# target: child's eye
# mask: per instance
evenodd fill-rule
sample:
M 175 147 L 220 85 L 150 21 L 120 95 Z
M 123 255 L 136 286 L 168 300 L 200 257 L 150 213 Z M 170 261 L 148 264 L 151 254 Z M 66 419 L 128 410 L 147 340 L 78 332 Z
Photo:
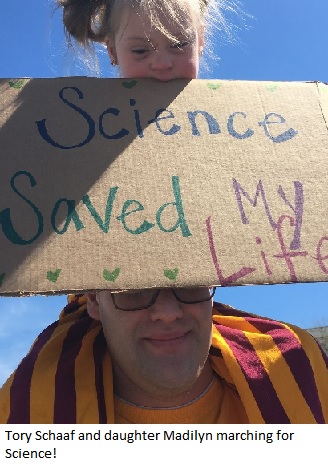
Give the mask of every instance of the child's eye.
M 148 49 L 144 48 L 134 48 L 133 50 L 132 48 L 132 53 L 138 55 L 142 55 L 146 53 L 147 53 Z
M 171 45 L 172 48 L 178 49 L 180 50 L 187 46 L 190 43 L 187 41 L 179 41 L 181 42 L 176 42 Z

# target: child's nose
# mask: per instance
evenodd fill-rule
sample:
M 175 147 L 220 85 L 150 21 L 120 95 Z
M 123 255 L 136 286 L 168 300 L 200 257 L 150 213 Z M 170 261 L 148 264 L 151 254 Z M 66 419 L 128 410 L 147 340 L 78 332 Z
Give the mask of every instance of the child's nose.
M 172 59 L 169 52 L 165 51 L 160 51 L 156 50 L 153 54 L 152 61 L 152 68 L 155 70 L 162 70 L 171 69 L 173 64 Z

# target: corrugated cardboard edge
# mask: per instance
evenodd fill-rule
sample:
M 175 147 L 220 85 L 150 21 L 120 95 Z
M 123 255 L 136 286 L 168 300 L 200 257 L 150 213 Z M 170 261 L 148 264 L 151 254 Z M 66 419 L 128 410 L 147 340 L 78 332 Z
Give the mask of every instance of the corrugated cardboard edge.
M 328 83 L 320 82 L 316 81 L 318 82 L 315 82 L 317 88 L 319 105 L 322 112 L 323 118 L 326 124 L 327 129 L 328 131 Z

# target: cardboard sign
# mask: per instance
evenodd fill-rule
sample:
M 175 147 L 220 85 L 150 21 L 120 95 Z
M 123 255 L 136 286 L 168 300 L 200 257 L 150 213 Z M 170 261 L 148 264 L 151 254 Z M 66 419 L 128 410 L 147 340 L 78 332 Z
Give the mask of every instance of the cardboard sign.
M 149 80 L 63 78 L 59 79 L 0 79 L 0 144 L 1 148 L 0 197 L 0 293 L 6 295 L 94 290 L 181 286 L 239 285 L 328 280 L 328 85 L 315 83 L 248 82 L 181 80 L 165 83 Z

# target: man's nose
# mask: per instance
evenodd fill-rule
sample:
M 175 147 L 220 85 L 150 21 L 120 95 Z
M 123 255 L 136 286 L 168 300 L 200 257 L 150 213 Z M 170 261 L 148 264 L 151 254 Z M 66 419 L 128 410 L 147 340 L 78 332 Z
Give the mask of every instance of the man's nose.
M 151 320 L 155 321 L 160 320 L 166 323 L 169 323 L 181 318 L 182 318 L 183 314 L 183 309 L 180 303 L 178 302 L 173 293 L 170 289 L 162 289 L 159 294 L 154 305 L 150 308 L 150 312 L 149 312 Z
M 155 50 L 155 51 L 152 56 L 152 60 L 151 65 L 153 70 L 164 70 L 171 69 L 173 65 L 172 57 L 171 56 L 169 52 L 164 50 Z

